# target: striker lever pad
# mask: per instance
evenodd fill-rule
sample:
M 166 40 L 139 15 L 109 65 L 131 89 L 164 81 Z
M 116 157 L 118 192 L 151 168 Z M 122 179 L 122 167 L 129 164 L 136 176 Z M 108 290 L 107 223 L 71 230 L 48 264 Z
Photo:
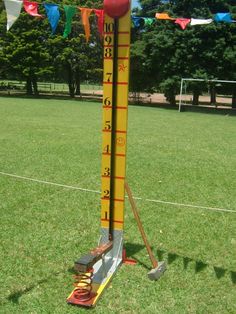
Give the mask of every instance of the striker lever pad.
M 78 260 L 75 263 L 75 270 L 79 272 L 86 272 L 91 269 L 96 262 L 102 258 L 102 256 L 111 250 L 113 246 L 113 242 L 110 241 L 110 242 L 103 244 L 92 250 L 87 254 L 83 256 Z

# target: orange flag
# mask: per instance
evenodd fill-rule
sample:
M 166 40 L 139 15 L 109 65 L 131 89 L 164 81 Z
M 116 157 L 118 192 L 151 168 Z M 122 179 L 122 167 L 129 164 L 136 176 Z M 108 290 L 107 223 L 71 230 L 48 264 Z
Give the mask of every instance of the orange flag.
M 155 19 L 166 20 L 175 20 L 175 19 L 170 17 L 168 14 L 169 13 L 156 13 L 155 17 L 157 18 Z
M 89 17 L 91 13 L 93 10 L 94 9 L 84 8 L 79 8 L 81 11 L 82 24 L 83 24 L 85 32 L 86 42 L 90 41 L 89 40 L 90 34 L 90 28 Z

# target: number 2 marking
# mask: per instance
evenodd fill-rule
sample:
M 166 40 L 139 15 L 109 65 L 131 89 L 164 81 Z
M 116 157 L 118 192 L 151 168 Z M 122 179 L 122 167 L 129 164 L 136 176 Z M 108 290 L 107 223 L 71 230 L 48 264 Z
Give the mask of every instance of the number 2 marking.
M 104 198 L 109 198 L 110 194 L 110 191 L 109 190 L 105 190 L 103 192 L 104 194 Z

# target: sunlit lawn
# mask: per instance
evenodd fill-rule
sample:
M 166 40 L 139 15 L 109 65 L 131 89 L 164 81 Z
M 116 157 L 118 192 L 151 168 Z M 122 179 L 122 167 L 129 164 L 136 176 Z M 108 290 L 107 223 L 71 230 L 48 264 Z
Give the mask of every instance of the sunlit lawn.
M 236 285 L 236 145 L 235 137 L 236 131 L 235 117 L 185 112 L 130 106 L 129 111 L 127 178 L 134 195 L 143 198 L 137 201 L 144 227 L 157 257 L 166 260 L 169 268 L 159 282 L 148 281 L 147 272 L 151 265 L 127 201 L 125 219 L 125 239 L 128 255 L 139 260 L 136 266 L 122 266 L 95 308 L 93 313 L 236 313 L 235 291 Z M 95 246 L 99 237 L 100 194 L 80 191 L 0 175 L 0 235 L 1 239 L 0 262 L 0 313 L 88 313 L 83 309 L 67 305 L 65 300 L 73 288 L 72 271 L 74 260 Z M 101 134 L 101 121 L 102 111 L 100 103 L 57 100 L 40 100 L 9 98 L 0 98 L 0 172 L 94 190 L 100 190 Z M 187 207 L 147 201 L 146 199 L 193 205 L 197 207 Z M 235 210 L 230 212 L 200 208 L 201 207 Z

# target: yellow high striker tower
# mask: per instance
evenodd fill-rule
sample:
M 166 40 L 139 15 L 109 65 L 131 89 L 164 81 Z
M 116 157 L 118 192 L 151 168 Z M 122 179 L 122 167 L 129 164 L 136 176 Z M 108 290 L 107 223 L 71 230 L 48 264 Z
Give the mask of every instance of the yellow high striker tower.
M 102 161 L 101 178 L 102 184 L 101 207 L 101 233 L 99 246 L 75 262 L 76 278 L 75 288 L 67 299 L 67 303 L 88 307 L 94 306 L 103 291 L 122 262 L 123 242 L 124 210 L 125 188 L 126 158 L 127 125 L 129 71 L 131 15 L 130 10 L 130 0 L 104 0 L 104 11 L 105 15 L 104 28 L 104 62 L 103 85 L 103 111 L 102 134 Z

